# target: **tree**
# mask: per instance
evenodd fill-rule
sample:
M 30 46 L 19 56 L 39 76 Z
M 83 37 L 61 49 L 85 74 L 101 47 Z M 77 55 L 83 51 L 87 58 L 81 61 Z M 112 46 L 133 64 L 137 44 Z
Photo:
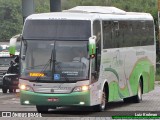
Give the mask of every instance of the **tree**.
M 11 0 L 3 1 L 5 0 L 0 0 L 0 41 L 8 40 L 12 35 L 13 37 L 13 35 L 21 33 L 22 25 L 21 7 L 21 0 Z
M 157 10 L 158 12 L 157 4 L 157 0 L 61 0 L 62 2 L 62 10 L 68 9 L 77 6 L 82 6 L 80 5 L 89 6 L 91 5 L 96 6 L 114 6 L 129 12 L 129 11 L 136 12 L 146 12 L 151 13 L 154 18 L 156 26 L 156 30 L 158 30 L 158 21 Z M 9 39 L 13 36 L 21 33 L 23 25 L 22 12 L 22 5 L 21 0 L 0 0 L 0 41 L 8 40 Z M 49 12 L 50 8 L 49 1 L 51 0 L 35 0 L 35 13 Z

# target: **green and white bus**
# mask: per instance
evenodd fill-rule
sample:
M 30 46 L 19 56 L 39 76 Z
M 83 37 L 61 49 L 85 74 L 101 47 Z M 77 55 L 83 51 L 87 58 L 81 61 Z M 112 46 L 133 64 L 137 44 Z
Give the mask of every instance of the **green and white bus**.
M 25 22 L 22 34 L 21 63 L 21 70 L 19 82 L 20 92 L 20 100 L 22 105 L 36 105 L 37 111 L 39 112 L 48 111 L 48 109 L 64 106 L 89 106 L 94 107 L 94 110 L 98 111 L 102 111 L 107 107 L 106 104 L 108 102 L 120 100 L 138 102 L 142 101 L 142 94 L 147 93 L 154 89 L 156 54 L 155 35 L 153 17 L 148 13 L 144 13 L 126 12 L 117 8 L 113 7 L 87 6 L 79 6 L 62 12 L 50 13 L 34 14 L 28 17 Z M 83 51 L 83 57 L 87 58 L 85 63 L 78 59 L 74 59 Z

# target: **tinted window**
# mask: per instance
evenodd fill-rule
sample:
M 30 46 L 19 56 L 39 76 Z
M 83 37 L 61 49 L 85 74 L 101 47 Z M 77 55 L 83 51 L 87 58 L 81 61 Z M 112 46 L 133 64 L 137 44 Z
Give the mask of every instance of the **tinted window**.
M 63 40 L 68 39 L 73 40 L 75 39 L 84 40 L 88 39 L 91 35 L 91 27 L 90 21 L 74 20 L 27 20 L 24 27 L 23 34 L 23 38 L 26 39 L 32 39 L 39 38 L 44 39 L 42 38 L 55 39 L 61 39 Z
M 104 49 L 109 48 L 113 48 L 115 43 L 114 42 L 112 39 L 112 26 L 111 21 L 103 21 L 102 26 L 103 24 L 103 41 L 104 47 L 103 45 Z
M 100 21 L 96 20 L 95 22 L 94 20 L 93 27 L 93 34 L 97 37 L 97 41 L 98 53 L 100 53 L 101 49 L 101 30 Z
M 153 22 L 151 21 L 138 21 L 132 20 L 134 21 L 103 21 L 103 37 L 104 49 L 109 48 L 129 47 L 136 46 L 140 46 L 153 45 L 154 43 L 154 29 Z

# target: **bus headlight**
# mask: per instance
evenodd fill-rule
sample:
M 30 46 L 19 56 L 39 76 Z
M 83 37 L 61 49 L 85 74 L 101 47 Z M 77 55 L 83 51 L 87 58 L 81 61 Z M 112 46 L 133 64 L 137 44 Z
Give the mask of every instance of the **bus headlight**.
M 81 86 L 75 87 L 73 91 L 76 92 L 81 92 L 88 91 L 90 87 L 87 85 L 83 86 Z
M 33 88 L 27 85 L 21 84 L 19 86 L 20 90 L 24 90 L 33 92 Z
M 22 84 L 19 85 L 20 90 L 25 90 L 26 89 L 26 85 Z

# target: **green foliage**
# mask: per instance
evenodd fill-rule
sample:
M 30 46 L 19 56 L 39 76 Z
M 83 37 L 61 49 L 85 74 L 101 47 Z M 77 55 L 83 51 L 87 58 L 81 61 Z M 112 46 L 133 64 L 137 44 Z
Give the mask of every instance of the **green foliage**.
M 6 40 L 10 38 L 12 36 L 21 32 L 22 26 L 22 20 L 21 11 L 21 7 L 19 3 L 21 3 L 21 0 L 0 0 L 0 41 Z
M 77 6 L 85 5 L 86 6 L 92 6 L 90 5 L 97 6 L 113 6 L 117 7 L 126 11 L 141 12 L 146 12 L 151 13 L 155 20 L 156 28 L 157 32 L 158 31 L 158 27 L 157 5 L 157 0 L 61 0 L 62 4 L 62 9 L 68 9 Z M 9 39 L 13 36 L 17 34 L 21 33 L 23 24 L 22 11 L 21 13 L 22 9 L 21 0 L 0 0 L 0 41 L 8 40 Z M 34 0 L 35 4 L 35 11 L 36 13 L 49 12 L 50 9 L 49 0 Z
M 51 11 L 50 10 L 49 0 L 37 0 L 33 1 L 35 2 L 35 12 L 38 13 L 43 13 Z

